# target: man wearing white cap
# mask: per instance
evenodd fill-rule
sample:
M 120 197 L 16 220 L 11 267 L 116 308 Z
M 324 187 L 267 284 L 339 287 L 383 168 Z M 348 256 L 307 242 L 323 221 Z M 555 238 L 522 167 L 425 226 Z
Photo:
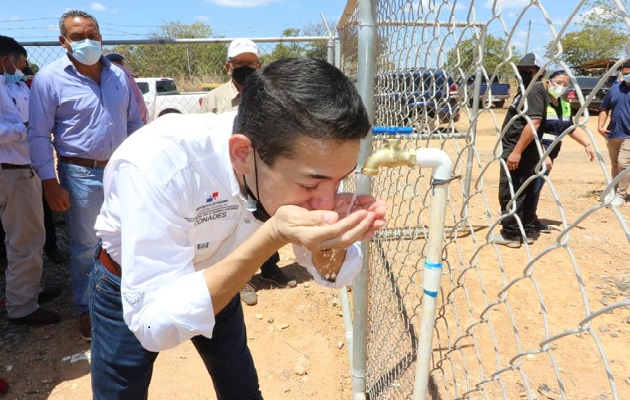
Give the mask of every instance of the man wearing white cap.
M 231 78 L 230 81 L 209 92 L 203 99 L 201 108 L 203 112 L 211 112 L 216 114 L 231 111 L 237 110 L 240 100 L 240 94 L 242 90 L 245 79 L 261 66 L 260 57 L 257 46 L 254 42 L 248 39 L 236 39 L 229 44 L 227 55 L 227 60 L 225 64 L 228 74 Z
M 209 112 L 217 114 L 237 110 L 241 100 L 241 93 L 246 79 L 255 71 L 261 67 L 260 56 L 257 45 L 250 39 L 241 38 L 233 40 L 228 48 L 225 66 L 231 79 L 205 95 L 202 100 L 201 112 Z M 277 286 L 291 288 L 297 286 L 297 281 L 292 277 L 288 276 L 281 271 L 277 264 L 281 260 L 277 251 L 261 267 L 260 278 Z M 250 280 L 240 292 L 241 300 L 246 304 L 252 306 L 257 304 L 257 297 L 256 288 Z

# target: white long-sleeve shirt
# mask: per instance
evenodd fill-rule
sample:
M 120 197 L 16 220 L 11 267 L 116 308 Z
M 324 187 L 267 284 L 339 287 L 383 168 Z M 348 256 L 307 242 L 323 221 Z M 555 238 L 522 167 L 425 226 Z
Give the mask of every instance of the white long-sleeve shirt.
M 105 201 L 95 226 L 104 248 L 122 267 L 121 291 L 125 321 L 144 347 L 152 352 L 171 348 L 197 335 L 211 337 L 215 323 L 213 307 L 202 271 L 222 260 L 258 229 L 261 225 L 246 208 L 246 204 L 233 171 L 228 152 L 228 140 L 231 134 L 233 119 L 236 113 L 206 114 L 170 115 L 161 117 L 133 134 L 115 151 L 106 168 L 104 179 Z M 360 269 L 361 254 L 359 244 L 350 247 L 335 283 L 328 282 L 318 274 L 311 260 L 311 253 L 300 247 L 294 247 L 297 261 L 309 271 L 317 282 L 329 287 L 339 287 L 350 284 Z
M 27 139 L 27 129 L 23 122 L 20 112 L 13 100 L 10 96 L 7 87 L 4 76 L 0 74 L 0 162 L 19 165 L 31 164 Z

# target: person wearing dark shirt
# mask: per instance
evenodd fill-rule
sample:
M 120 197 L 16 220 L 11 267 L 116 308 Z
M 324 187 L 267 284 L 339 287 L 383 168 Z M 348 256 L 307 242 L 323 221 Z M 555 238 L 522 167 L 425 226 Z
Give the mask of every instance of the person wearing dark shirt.
M 519 86 L 519 90 L 509 108 L 502 127 L 503 135 L 501 139 L 502 149 L 499 188 L 499 200 L 502 216 L 501 222 L 502 228 L 500 233 L 494 237 L 493 242 L 497 244 L 513 248 L 519 248 L 522 242 L 533 243 L 535 235 L 534 223 L 536 214 L 534 199 L 535 195 L 535 186 L 531 181 L 525 186 L 526 180 L 535 173 L 534 168 L 541 158 L 534 137 L 545 122 L 545 113 L 549 100 L 545 86 L 540 81 L 543 74 L 541 70 L 543 63 L 539 56 L 533 53 L 528 53 L 518 62 L 517 67 L 523 86 Z

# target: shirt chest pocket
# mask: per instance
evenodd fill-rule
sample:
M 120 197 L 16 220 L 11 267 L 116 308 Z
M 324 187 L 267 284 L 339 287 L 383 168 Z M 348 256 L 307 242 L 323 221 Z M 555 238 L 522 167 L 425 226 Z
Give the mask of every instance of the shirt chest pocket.
M 200 264 L 206 264 L 203 262 L 209 260 L 218 253 L 222 245 L 234 232 L 238 224 L 236 218 L 227 211 L 221 211 L 214 213 L 210 213 L 196 217 L 194 228 L 189 231 L 189 242 L 195 246 L 195 253 L 194 262 L 196 269 L 200 269 L 206 266 L 204 265 L 200 267 Z

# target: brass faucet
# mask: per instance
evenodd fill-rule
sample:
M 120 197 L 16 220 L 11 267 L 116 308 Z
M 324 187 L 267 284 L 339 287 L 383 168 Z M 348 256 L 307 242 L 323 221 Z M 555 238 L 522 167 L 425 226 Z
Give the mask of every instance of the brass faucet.
M 374 176 L 378 174 L 378 168 L 383 166 L 391 168 L 391 167 L 404 166 L 414 166 L 416 163 L 416 153 L 415 149 L 407 150 L 400 149 L 400 139 L 387 139 L 387 142 L 385 146 L 369 156 L 364 165 L 361 171 L 362 174 L 367 175 Z

